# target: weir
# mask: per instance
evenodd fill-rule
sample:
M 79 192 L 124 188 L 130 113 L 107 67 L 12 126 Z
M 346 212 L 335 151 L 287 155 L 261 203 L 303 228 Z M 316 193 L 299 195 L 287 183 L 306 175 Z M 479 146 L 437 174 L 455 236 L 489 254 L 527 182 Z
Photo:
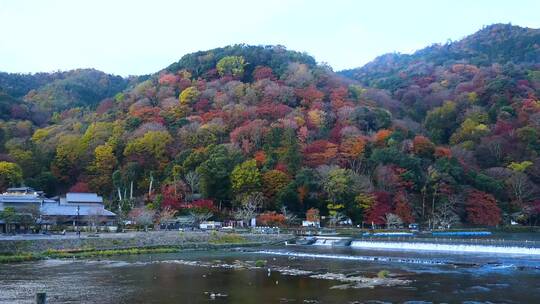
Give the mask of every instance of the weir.
M 341 237 L 330 237 L 327 236 L 323 237 L 316 237 L 316 239 L 313 245 L 320 246 L 349 246 L 352 240 L 351 238 Z
M 303 245 L 326 246 L 349 246 L 353 248 L 387 250 L 416 251 L 435 251 L 461 253 L 484 253 L 507 254 L 530 255 L 540 256 L 540 247 L 537 242 L 531 242 L 523 241 L 523 242 L 496 240 L 498 241 L 488 240 L 469 240 L 447 239 L 402 239 L 398 240 L 384 239 L 355 239 L 344 237 L 330 237 L 324 236 L 320 237 L 310 238 L 310 242 L 297 242 L 297 244 Z
M 507 254 L 540 255 L 540 248 L 536 248 L 512 246 L 495 246 L 485 245 L 465 244 L 435 243 L 413 242 L 392 242 L 355 240 L 351 242 L 351 248 L 378 249 L 403 250 L 412 251 L 435 251 L 458 252 L 490 253 Z

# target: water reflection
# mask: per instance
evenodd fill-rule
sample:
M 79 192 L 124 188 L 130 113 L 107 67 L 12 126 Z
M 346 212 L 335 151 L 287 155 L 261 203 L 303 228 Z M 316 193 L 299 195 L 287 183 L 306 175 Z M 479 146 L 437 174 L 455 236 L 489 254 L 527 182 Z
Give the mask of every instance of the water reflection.
M 231 251 L 189 252 L 173 254 L 122 257 L 106 260 L 52 260 L 0 266 L 0 303 L 33 303 L 34 294 L 39 291 L 47 291 L 51 303 L 297 303 L 342 303 L 365 302 L 374 300 L 390 302 L 420 301 L 452 303 L 470 301 L 483 301 L 515 303 L 536 303 L 540 295 L 540 260 L 519 256 L 507 257 L 484 255 L 455 255 L 365 251 L 361 250 L 290 246 L 286 248 L 272 248 L 258 249 L 253 252 Z M 342 278 L 373 278 L 382 269 L 387 269 L 395 279 L 411 281 L 406 284 L 388 287 L 332 289 L 344 283 Z M 268 260 L 268 266 L 256 269 L 251 261 L 262 259 Z M 328 273 L 336 275 L 335 279 L 317 279 L 312 276 Z M 289 274 L 278 271 L 283 268 L 306 271 L 301 274 Z M 424 261 L 444 261 L 444 263 L 425 263 L 403 262 L 415 260 Z M 267 268 L 272 270 L 269 275 Z

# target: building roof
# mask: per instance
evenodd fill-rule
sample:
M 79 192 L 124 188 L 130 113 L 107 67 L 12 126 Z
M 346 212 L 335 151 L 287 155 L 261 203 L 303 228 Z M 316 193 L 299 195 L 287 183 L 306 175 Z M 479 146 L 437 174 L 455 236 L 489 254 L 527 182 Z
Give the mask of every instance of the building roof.
M 71 192 L 66 194 L 66 202 L 69 203 L 103 203 L 103 198 L 95 193 L 77 193 Z
M 0 204 L 4 203 L 11 204 L 37 204 L 41 203 L 44 198 L 42 191 L 37 191 L 30 187 L 11 187 L 13 188 L 8 188 L 6 192 L 0 194 Z
M 1 195 L 0 196 L 0 203 L 15 203 L 19 204 L 24 203 L 40 203 L 44 200 L 39 195 L 35 194 L 11 194 L 5 193 Z
M 191 224 L 195 221 L 194 220 L 192 217 L 188 216 L 178 216 L 178 217 L 166 220 L 165 222 L 170 223 L 187 224 Z
M 35 190 L 33 188 L 29 187 L 10 187 L 12 188 L 7 188 L 7 192 L 35 192 Z
M 116 214 L 112 212 L 107 210 L 101 205 L 90 206 L 88 205 L 83 205 L 79 206 L 75 205 L 70 205 L 54 203 L 44 203 L 41 208 L 42 215 L 47 216 L 90 216 L 94 215 L 105 216 L 116 216 Z M 79 212 L 77 212 L 77 207 L 80 207 Z

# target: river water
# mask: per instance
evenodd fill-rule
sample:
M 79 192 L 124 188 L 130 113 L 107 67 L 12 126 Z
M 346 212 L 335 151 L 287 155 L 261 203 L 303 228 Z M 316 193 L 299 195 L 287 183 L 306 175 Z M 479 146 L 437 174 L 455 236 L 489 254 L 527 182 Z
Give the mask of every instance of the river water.
M 540 303 L 540 256 L 492 254 L 394 251 L 310 246 L 282 246 L 274 247 L 209 251 L 193 251 L 171 254 L 124 256 L 100 260 L 48 260 L 6 265 L 0 265 L 0 303 L 33 303 L 35 292 L 47 292 L 49 303 L 405 303 L 524 303 Z M 387 270 L 390 274 L 384 279 L 377 279 L 377 272 Z M 255 260 L 267 260 L 267 266 L 257 267 Z

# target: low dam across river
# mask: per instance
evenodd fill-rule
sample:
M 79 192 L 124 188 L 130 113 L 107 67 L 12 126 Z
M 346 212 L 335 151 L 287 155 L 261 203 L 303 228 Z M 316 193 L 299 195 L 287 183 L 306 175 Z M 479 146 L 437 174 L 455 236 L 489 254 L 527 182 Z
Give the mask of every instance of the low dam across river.
M 540 256 L 540 243 L 536 241 L 495 240 L 487 239 L 452 239 L 426 238 L 422 239 L 418 238 L 400 238 L 396 239 L 388 238 L 361 238 L 357 239 L 348 237 L 326 236 L 315 236 L 297 239 L 297 244 L 301 245 L 322 246 L 349 246 L 353 248 L 363 249 L 382 250 L 415 251 L 434 251 L 464 253 L 468 252 L 473 253 L 517 254 L 524 255 L 536 255 Z

